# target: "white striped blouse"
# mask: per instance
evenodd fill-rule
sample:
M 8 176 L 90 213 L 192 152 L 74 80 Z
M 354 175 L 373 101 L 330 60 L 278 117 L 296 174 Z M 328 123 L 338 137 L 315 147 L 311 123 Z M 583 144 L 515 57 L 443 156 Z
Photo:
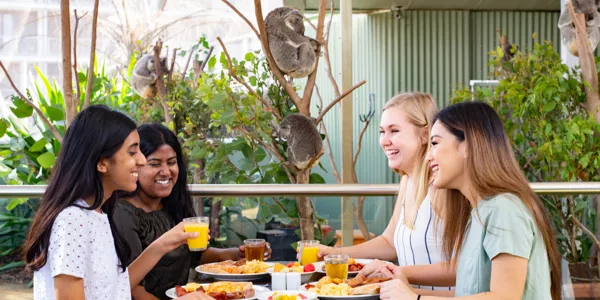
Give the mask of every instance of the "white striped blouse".
M 435 222 L 438 217 L 431 204 L 429 195 L 428 194 L 421 204 L 417 212 L 412 230 L 408 228 L 404 225 L 404 219 L 405 196 L 403 200 L 399 220 L 394 233 L 394 245 L 396 250 L 399 266 L 405 266 L 433 264 L 444 261 L 442 250 L 442 244 L 443 226 L 442 222 Z M 447 287 L 435 287 L 414 285 L 415 288 L 423 289 L 442 290 L 454 289 Z

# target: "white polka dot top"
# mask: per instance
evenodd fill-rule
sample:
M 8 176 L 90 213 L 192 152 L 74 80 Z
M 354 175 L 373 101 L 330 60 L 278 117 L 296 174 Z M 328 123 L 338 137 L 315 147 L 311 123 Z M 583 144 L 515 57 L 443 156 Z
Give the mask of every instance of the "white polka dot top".
M 121 272 L 112 234 L 107 216 L 96 211 L 82 209 L 74 206 L 70 206 L 62 211 L 56 219 L 52 227 L 46 264 L 39 270 L 34 272 L 34 300 L 54 300 L 54 277 L 61 274 L 82 278 L 84 282 L 84 294 L 86 300 L 98 300 L 131 299 L 131 293 L 128 272 Z M 78 199 L 77 204 L 87 207 L 87 203 Z

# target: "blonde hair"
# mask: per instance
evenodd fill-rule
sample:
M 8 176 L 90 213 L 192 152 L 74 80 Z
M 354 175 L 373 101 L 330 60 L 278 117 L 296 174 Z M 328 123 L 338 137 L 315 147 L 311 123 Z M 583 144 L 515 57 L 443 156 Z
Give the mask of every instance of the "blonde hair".
M 431 129 L 433 119 L 439 110 L 437 105 L 432 95 L 427 93 L 415 92 L 399 93 L 389 100 L 384 106 L 383 111 L 393 107 L 401 109 L 405 112 L 409 122 L 420 129 L 425 128 Z M 406 227 L 412 229 L 417 212 L 419 207 L 427 195 L 430 183 L 431 172 L 428 163 L 425 159 L 430 142 L 426 141 L 421 147 L 418 152 L 418 161 L 422 162 L 416 166 L 415 175 L 415 194 L 416 204 L 411 212 L 407 216 L 404 221 Z M 403 175 L 405 175 L 404 171 L 398 170 L 393 170 Z
M 518 164 L 500 118 L 491 106 L 482 102 L 464 102 L 447 107 L 440 112 L 434 122 L 439 122 L 461 142 L 466 142 L 468 155 L 465 167 L 472 185 L 481 198 L 507 193 L 517 196 L 525 205 L 531 214 L 541 234 L 547 253 L 550 267 L 551 283 L 551 295 L 553 300 L 559 300 L 561 296 L 561 259 L 550 221 L 541 201 L 532 189 Z M 460 191 L 454 189 L 450 190 L 436 190 L 435 197 L 443 202 L 443 220 L 453 220 L 445 222 L 444 233 L 442 241 L 442 248 L 446 258 L 456 265 L 464 241 L 466 228 L 471 215 L 472 208 L 470 203 Z

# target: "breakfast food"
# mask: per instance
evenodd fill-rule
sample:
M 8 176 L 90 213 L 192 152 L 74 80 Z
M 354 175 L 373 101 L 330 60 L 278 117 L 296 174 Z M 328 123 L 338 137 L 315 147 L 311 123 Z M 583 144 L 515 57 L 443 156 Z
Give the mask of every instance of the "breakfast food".
M 357 263 L 355 259 L 351 258 L 349 258 L 348 263 L 348 272 L 357 272 L 361 271 L 365 264 L 359 263 Z M 323 272 L 324 271 L 326 270 L 325 264 L 324 263 L 321 268 Z
M 341 296 L 364 295 L 377 295 L 380 291 L 380 284 L 391 279 L 392 278 L 367 278 L 362 275 L 361 275 L 349 280 L 342 280 L 333 278 L 326 276 L 322 278 L 315 284 L 307 284 L 303 287 L 307 290 L 321 296 Z
M 251 274 L 264 273 L 270 267 L 267 263 L 257 260 L 248 261 L 244 260 L 236 261 L 228 260 L 226 261 L 203 265 L 199 266 L 200 271 L 208 273 L 225 274 Z
M 192 282 L 182 286 L 177 285 L 175 289 L 177 296 L 180 297 L 195 291 L 200 291 L 218 300 L 228 300 L 249 298 L 254 297 L 255 291 L 251 282 L 216 282 L 208 284 L 206 287 L 197 283 Z
M 296 294 L 292 293 L 280 292 L 276 291 L 267 299 L 270 300 L 303 300 L 309 298 L 307 297 L 301 293 Z
M 286 265 L 280 264 L 281 263 L 276 263 L 274 267 L 273 272 L 280 272 L 285 273 L 296 272 L 300 273 L 313 272 L 315 271 L 315 268 L 313 264 L 308 264 L 303 266 L 301 265 L 297 262 L 291 262 Z

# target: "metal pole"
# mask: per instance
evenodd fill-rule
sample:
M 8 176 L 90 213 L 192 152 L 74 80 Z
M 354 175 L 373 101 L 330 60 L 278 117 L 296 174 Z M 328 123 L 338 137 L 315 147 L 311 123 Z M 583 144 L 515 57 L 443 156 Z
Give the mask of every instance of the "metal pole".
M 342 183 L 347 184 L 354 183 L 352 174 L 353 166 L 353 111 L 352 94 L 348 94 L 341 103 L 341 116 L 342 166 Z M 342 74 L 342 90 L 349 90 L 352 86 L 352 13 L 352 1 L 340 1 L 342 50 L 342 62 L 341 66 Z M 354 239 L 353 235 L 354 225 L 354 206 L 352 197 L 343 197 L 341 201 L 341 230 L 342 228 L 341 242 L 342 246 L 349 246 L 353 245 Z
M 398 184 L 190 184 L 189 187 L 193 196 L 208 197 L 256 197 L 279 196 L 309 196 L 313 197 L 346 196 L 396 196 L 399 187 Z M 530 184 L 531 188 L 538 194 L 600 194 L 600 182 L 535 182 Z M 0 198 L 16 198 L 41 197 L 46 189 L 47 185 L 0 185 Z

